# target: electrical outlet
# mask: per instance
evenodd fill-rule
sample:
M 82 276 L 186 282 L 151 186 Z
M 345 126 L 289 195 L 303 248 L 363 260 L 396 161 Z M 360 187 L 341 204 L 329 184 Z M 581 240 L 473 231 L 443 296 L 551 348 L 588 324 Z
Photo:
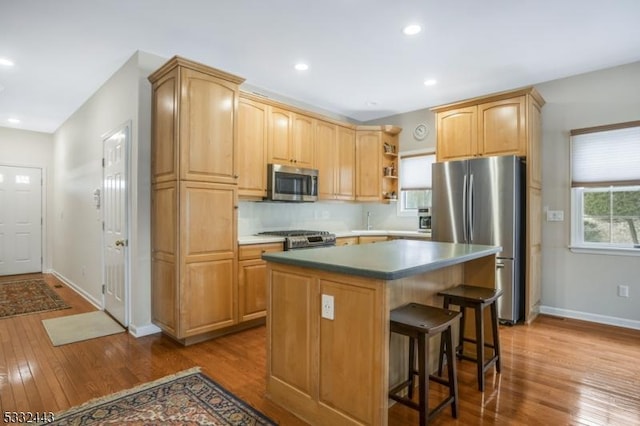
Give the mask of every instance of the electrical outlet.
M 334 296 L 330 295 L 322 294 L 322 312 L 321 317 L 327 319 L 334 320 Z
M 556 210 L 548 210 L 547 213 L 547 221 L 555 221 L 562 222 L 564 219 L 564 211 L 560 210 L 554 211 Z
M 618 288 L 618 296 L 628 298 L 629 296 L 629 286 L 625 285 L 618 285 L 617 290 Z

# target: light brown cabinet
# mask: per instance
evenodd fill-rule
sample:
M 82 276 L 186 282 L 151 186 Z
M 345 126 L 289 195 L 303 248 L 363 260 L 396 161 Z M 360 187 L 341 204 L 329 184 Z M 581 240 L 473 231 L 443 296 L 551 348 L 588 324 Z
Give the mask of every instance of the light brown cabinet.
M 266 317 L 266 302 L 267 298 L 266 275 L 266 262 L 261 259 L 262 254 L 269 252 L 277 252 L 283 250 L 283 243 L 271 243 L 269 244 L 260 244 L 240 246 L 238 252 L 238 318 L 239 322 L 244 322 Z
M 359 244 L 368 244 L 387 241 L 390 239 L 386 236 L 382 236 L 378 235 L 379 236 L 360 236 L 359 239 Z
M 247 197 L 262 198 L 266 196 L 267 176 L 267 129 L 268 105 L 245 98 L 240 94 L 238 109 L 238 130 L 237 134 L 238 156 L 238 192 L 240 197 Z
M 314 158 L 313 135 L 314 129 L 313 120 L 311 117 L 274 106 L 269 106 L 268 121 L 268 163 L 283 164 L 306 168 L 313 168 L 314 164 Z
M 485 101 L 476 100 L 477 104 L 463 106 L 456 104 L 432 109 L 436 111 L 437 141 L 437 155 L 438 161 L 445 161 L 480 156 L 511 155 L 526 156 L 528 151 L 527 142 L 527 112 L 529 101 L 537 101 L 533 95 L 518 92 L 518 93 L 495 98 Z
M 152 320 L 167 334 L 185 345 L 200 340 L 209 333 L 231 326 L 237 322 L 236 260 L 237 232 L 236 106 L 238 101 L 238 86 L 243 80 L 227 73 L 175 56 L 149 77 L 153 89 L 152 158 L 152 208 L 151 217 L 152 261 Z
M 377 201 L 394 199 L 397 195 L 398 188 L 397 169 L 398 135 L 402 129 L 394 126 L 357 126 L 356 131 L 356 201 Z M 385 146 L 394 147 L 392 152 L 385 151 Z M 393 167 L 394 172 L 386 173 L 384 169 Z
M 541 190 L 542 186 L 541 165 L 541 109 L 545 102 L 533 87 L 519 90 L 495 94 L 489 96 L 467 100 L 435 108 L 437 128 L 437 161 L 455 160 L 478 156 L 515 155 L 526 158 L 526 238 L 525 321 L 531 323 L 539 313 L 541 297 L 541 239 L 542 211 Z
M 355 200 L 355 131 L 326 121 L 316 120 L 314 141 L 315 149 L 315 166 L 319 171 L 319 198 L 331 200 Z
M 359 241 L 358 240 L 359 237 L 355 236 L 356 237 L 340 237 L 336 238 L 336 246 L 355 245 L 357 245 Z

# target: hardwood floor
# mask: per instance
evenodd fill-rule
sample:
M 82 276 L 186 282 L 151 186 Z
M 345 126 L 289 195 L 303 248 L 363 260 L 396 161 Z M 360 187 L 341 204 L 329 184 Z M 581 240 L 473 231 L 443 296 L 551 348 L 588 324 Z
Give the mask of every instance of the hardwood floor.
M 260 327 L 185 348 L 160 334 L 137 339 L 125 333 L 53 348 L 40 320 L 94 310 L 93 306 L 64 285 L 54 289 L 71 305 L 72 309 L 0 319 L 0 411 L 59 411 L 81 403 L 195 366 L 201 366 L 204 373 L 232 392 L 282 425 L 301 425 L 306 424 L 265 398 L 265 327 Z M 432 422 L 436 425 L 509 424 L 640 425 L 640 331 L 612 327 L 572 320 L 542 316 L 530 326 L 501 327 L 502 373 L 488 372 L 485 393 L 477 392 L 474 365 L 466 361 L 459 364 L 460 414 L 457 420 L 451 418 L 448 408 Z M 389 425 L 418 425 L 417 413 L 396 403 L 389 411 Z M 61 284 L 52 276 L 44 275 L 48 285 Z M 431 389 L 435 399 L 439 390 L 435 384 Z

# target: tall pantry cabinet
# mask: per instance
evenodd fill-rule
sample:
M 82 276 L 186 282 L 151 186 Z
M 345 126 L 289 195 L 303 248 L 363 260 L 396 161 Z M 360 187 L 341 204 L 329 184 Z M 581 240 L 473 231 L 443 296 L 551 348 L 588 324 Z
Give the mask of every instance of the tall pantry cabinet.
M 208 334 L 237 323 L 237 259 L 237 195 L 236 113 L 238 101 L 238 86 L 245 80 L 231 74 L 175 56 L 149 77 L 153 89 L 152 112 L 152 220 L 151 227 L 152 249 L 152 321 L 171 337 L 185 344 L 200 340 Z

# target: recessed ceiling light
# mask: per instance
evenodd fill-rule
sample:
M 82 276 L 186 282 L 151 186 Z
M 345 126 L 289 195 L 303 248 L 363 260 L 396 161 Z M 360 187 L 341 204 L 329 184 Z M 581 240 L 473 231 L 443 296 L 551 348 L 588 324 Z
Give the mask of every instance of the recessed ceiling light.
M 0 58 L 0 65 L 10 67 L 14 66 L 14 62 L 6 58 Z
M 13 124 L 19 124 L 20 122 L 20 120 L 15 118 L 9 118 L 7 121 Z
M 416 24 L 411 24 L 403 28 L 403 33 L 406 35 L 415 35 L 421 32 L 421 26 Z
M 304 63 L 299 63 L 295 65 L 294 68 L 299 71 L 304 71 L 308 70 L 309 67 L 308 64 Z
M 436 84 L 438 82 L 434 79 L 428 79 L 424 81 L 424 85 L 427 86 L 432 86 Z

